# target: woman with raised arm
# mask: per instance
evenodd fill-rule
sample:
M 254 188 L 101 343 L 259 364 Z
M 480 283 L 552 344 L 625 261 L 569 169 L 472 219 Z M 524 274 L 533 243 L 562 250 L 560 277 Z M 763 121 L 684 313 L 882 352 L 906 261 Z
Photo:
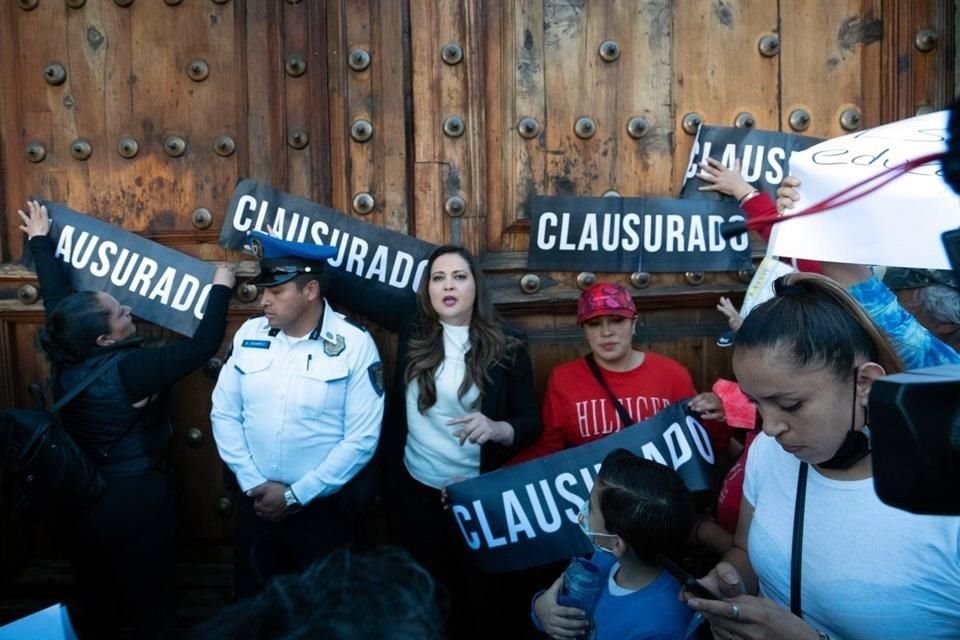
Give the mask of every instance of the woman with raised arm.
M 204 315 L 193 337 L 159 348 L 145 348 L 132 319 L 132 309 L 105 292 L 72 291 L 49 236 L 50 222 L 46 207 L 30 200 L 26 211 L 18 211 L 36 267 L 47 317 L 39 341 L 50 362 L 53 396 L 60 397 L 107 361 L 115 362 L 61 410 L 60 417 L 66 431 L 96 464 L 107 485 L 98 500 L 58 532 L 69 547 L 79 585 L 80 613 L 77 627 L 90 638 L 114 638 L 122 626 L 133 627 L 134 638 L 162 637 L 172 605 L 176 503 L 172 477 L 167 466 L 167 450 L 172 429 L 166 400 L 170 386 L 206 362 L 220 347 L 224 334 L 226 314 L 235 277 L 228 267 L 217 268 Z
M 885 374 L 901 371 L 902 363 L 887 338 L 839 284 L 818 274 L 793 273 L 775 281 L 775 297 L 753 309 L 741 326 L 734 346 L 733 367 L 743 392 L 757 404 L 764 433 L 757 437 L 747 458 L 743 500 L 733 547 L 702 583 L 725 599 L 713 601 L 687 595 L 688 606 L 705 614 L 716 638 L 780 638 L 785 640 L 935 638 L 960 638 L 960 518 L 916 515 L 882 504 L 873 485 L 867 404 L 872 383 Z

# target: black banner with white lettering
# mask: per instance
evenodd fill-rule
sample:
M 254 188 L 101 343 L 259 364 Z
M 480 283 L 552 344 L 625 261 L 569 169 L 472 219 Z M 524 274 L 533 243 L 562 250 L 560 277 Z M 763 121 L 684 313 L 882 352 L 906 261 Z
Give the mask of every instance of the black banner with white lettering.
M 725 222 L 741 221 L 745 218 L 736 203 L 662 198 L 563 197 L 534 196 L 531 200 L 531 227 L 527 268 L 546 270 L 624 272 L 734 271 L 751 267 L 747 233 L 728 239 L 721 237 L 720 226 Z
M 775 197 L 775 192 L 785 176 L 789 175 L 789 157 L 795 151 L 802 150 L 819 143 L 822 139 L 772 131 L 744 128 L 702 125 L 699 130 L 692 149 L 680 196 L 682 198 L 720 200 L 733 200 L 714 191 L 699 191 L 699 187 L 709 184 L 697 177 L 700 162 L 711 156 L 732 170 L 735 160 L 741 161 L 741 173 L 745 180 L 759 190 Z
M 72 286 L 76 290 L 102 291 L 111 294 L 122 304 L 129 305 L 138 317 L 186 336 L 192 336 L 202 318 L 216 266 L 194 258 L 92 217 L 81 214 L 61 204 L 45 202 L 51 219 L 50 235 L 56 246 L 56 256 L 67 267 Z
M 579 527 L 577 517 L 581 505 L 588 497 L 604 457 L 614 449 L 623 448 L 676 469 L 691 491 L 709 489 L 714 455 L 707 430 L 686 411 L 686 401 L 669 406 L 652 418 L 594 442 L 512 467 L 508 467 L 448 486 L 447 492 L 450 511 L 477 565 L 486 572 L 502 572 L 519 570 L 565 559 L 593 549 Z
M 436 246 L 409 236 L 364 222 L 330 208 L 284 192 L 250 179 L 242 179 L 234 190 L 219 240 L 221 245 L 230 249 L 242 249 L 246 232 L 252 230 L 266 232 L 268 224 L 283 240 L 332 245 L 338 249 L 337 255 L 328 260 L 334 295 L 352 308 L 363 313 L 374 307 L 378 310 L 412 310 L 417 287 L 426 265 L 426 258 Z

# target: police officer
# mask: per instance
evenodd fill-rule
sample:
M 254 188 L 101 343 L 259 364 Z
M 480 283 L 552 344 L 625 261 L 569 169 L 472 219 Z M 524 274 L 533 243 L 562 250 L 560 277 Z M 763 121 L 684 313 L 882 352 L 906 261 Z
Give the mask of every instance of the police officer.
M 256 593 L 272 575 L 302 571 L 316 559 L 351 541 L 353 520 L 343 507 L 343 489 L 371 459 L 377 446 L 383 412 L 382 366 L 374 340 L 364 329 L 333 310 L 322 296 L 321 276 L 327 259 L 336 253 L 333 247 L 289 242 L 253 231 L 247 238 L 260 260 L 260 273 L 252 282 L 262 289 L 263 315 L 245 321 L 233 339 L 232 355 L 222 369 L 213 395 L 212 428 L 220 456 L 233 472 L 243 493 L 238 506 L 237 535 L 237 596 L 244 597 Z

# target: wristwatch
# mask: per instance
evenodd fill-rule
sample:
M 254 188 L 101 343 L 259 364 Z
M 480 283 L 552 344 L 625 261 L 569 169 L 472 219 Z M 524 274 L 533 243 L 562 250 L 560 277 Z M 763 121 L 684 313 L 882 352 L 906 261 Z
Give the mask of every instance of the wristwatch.
M 288 511 L 295 511 L 301 508 L 303 506 L 293 491 L 292 487 L 288 486 L 284 491 L 285 506 Z

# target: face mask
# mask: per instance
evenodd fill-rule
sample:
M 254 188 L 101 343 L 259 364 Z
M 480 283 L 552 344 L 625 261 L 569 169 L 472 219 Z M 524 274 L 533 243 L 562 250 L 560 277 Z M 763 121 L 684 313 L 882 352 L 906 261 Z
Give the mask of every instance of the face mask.
M 865 425 L 861 431 L 855 430 L 857 394 L 857 380 L 858 370 L 854 371 L 854 393 L 853 406 L 850 430 L 846 434 L 844 441 L 833 457 L 817 466 L 822 468 L 839 470 L 849 468 L 864 458 L 871 452 L 870 435 L 869 428 Z
M 615 538 L 618 536 L 614 534 L 595 532 L 591 531 L 589 527 L 590 503 L 589 499 L 582 503 L 579 513 L 578 522 L 581 530 L 594 547 L 596 551 L 600 551 L 612 554 L 612 550 L 604 547 L 600 545 L 595 541 L 595 537 L 602 537 Z

